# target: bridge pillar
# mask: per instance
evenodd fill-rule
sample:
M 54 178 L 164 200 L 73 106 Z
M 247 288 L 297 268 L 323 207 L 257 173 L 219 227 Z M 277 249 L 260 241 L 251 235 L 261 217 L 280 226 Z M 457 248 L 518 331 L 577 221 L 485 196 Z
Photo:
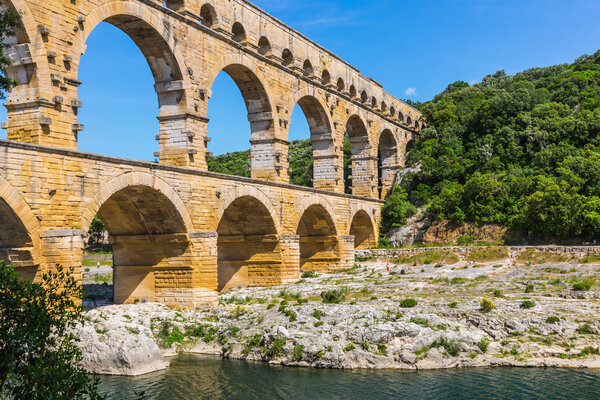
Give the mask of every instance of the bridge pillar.
M 316 155 L 313 157 L 314 163 L 314 172 L 313 187 L 317 189 L 338 192 L 343 192 L 344 190 L 343 167 L 338 166 L 339 162 L 340 156 L 336 154 L 332 155 Z
M 380 180 L 381 185 L 380 190 L 381 190 L 381 194 L 380 198 L 385 201 L 394 184 L 399 171 L 400 171 L 400 165 L 389 165 L 381 167 L 381 182 Z
M 248 114 L 252 134 L 251 139 L 251 178 L 287 183 L 289 180 L 289 173 L 288 151 L 289 141 L 275 137 L 274 117 L 272 112 L 259 112 Z
M 193 254 L 195 261 L 193 282 L 194 288 L 194 306 L 207 304 L 214 305 L 218 303 L 218 294 L 217 290 L 218 280 L 217 274 L 218 266 L 218 253 L 217 249 L 218 236 L 217 232 L 193 232 L 189 234 Z
M 340 269 L 348 269 L 353 267 L 355 262 L 355 253 L 354 236 L 352 235 L 339 236 L 340 256 L 341 256 L 340 263 Z
M 191 167 L 207 170 L 207 145 L 208 141 L 207 132 L 207 128 L 208 118 L 193 114 L 184 113 L 160 116 L 158 118 L 160 124 L 159 133 L 156 137 L 159 143 L 159 152 L 154 155 L 158 157 L 161 164 L 165 164 L 186 167 Z
M 359 156 L 352 156 L 352 191 L 353 195 L 367 197 L 376 197 L 377 179 L 377 157 L 359 155 Z
M 285 284 L 297 282 L 300 278 L 300 235 L 281 235 L 280 239 L 280 243 L 282 258 L 282 284 Z
M 42 262 L 34 280 L 38 281 L 41 277 L 41 274 L 53 268 L 57 265 L 63 266 L 65 270 L 72 267 L 74 270 L 73 278 L 80 283 L 82 279 L 82 263 L 84 243 L 86 232 L 82 230 L 47 230 L 40 232 Z

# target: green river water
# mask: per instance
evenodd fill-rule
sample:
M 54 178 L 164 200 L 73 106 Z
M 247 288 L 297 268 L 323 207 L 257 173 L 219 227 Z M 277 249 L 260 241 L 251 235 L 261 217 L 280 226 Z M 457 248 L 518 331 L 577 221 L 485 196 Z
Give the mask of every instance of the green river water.
M 172 360 L 169 370 L 140 377 L 101 377 L 100 389 L 110 399 L 121 400 L 136 399 L 134 392 L 145 391 L 145 399 L 168 400 L 205 399 L 362 399 L 534 399 L 600 399 L 600 371 L 565 369 L 523 369 L 511 368 L 446 370 L 410 372 L 400 371 L 349 371 L 284 368 L 255 363 L 249 363 L 194 356 L 181 356 Z

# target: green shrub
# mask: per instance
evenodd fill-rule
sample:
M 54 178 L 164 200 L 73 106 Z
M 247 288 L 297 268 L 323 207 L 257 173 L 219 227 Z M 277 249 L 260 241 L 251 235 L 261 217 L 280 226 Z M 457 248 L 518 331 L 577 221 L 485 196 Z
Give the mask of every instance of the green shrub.
M 460 343 L 456 340 L 449 340 L 446 336 L 442 336 L 436 340 L 428 347 L 432 348 L 436 348 L 443 347 L 447 354 L 454 356 L 458 356 L 460 352 Z
M 400 303 L 400 307 L 405 308 L 411 308 L 415 307 L 418 303 L 417 300 L 410 298 L 406 298 L 408 299 L 403 299 Z
M 527 285 L 525 289 L 525 293 L 533 293 L 534 291 L 534 285 L 530 284 L 528 285 Z
M 315 309 L 312 315 L 312 316 L 317 319 L 320 320 L 323 315 L 323 312 L 321 310 Z
M 347 288 L 342 288 L 338 289 L 334 289 L 327 291 L 321 293 L 322 302 L 326 304 L 339 304 L 344 302 L 348 291 Z
M 577 328 L 577 332 L 581 334 L 593 334 L 594 332 L 594 330 L 589 323 L 584 323 L 584 324 L 580 326 Z
M 349 344 L 344 348 L 344 352 L 348 352 L 353 350 L 355 349 L 355 345 L 351 343 Z
M 283 347 L 284 347 L 286 343 L 286 339 L 284 338 L 277 338 L 271 343 L 270 347 L 266 350 L 265 355 L 270 359 L 272 359 L 277 357 L 281 355 Z
M 561 319 L 557 316 L 550 316 L 546 318 L 546 323 L 550 323 L 555 324 L 559 322 L 560 320 Z
M 577 282 L 573 284 L 573 290 L 578 291 L 589 291 L 591 288 L 593 283 L 589 280 L 585 280 L 583 281 Z
M 481 353 L 486 353 L 488 349 L 490 342 L 488 338 L 484 337 L 485 338 L 482 338 L 480 342 L 477 343 L 478 348 L 483 352 Z
M 384 344 L 378 344 L 378 347 L 377 354 L 384 356 L 387 356 L 387 346 Z
M 480 303 L 480 309 L 485 312 L 489 312 L 493 310 L 495 307 L 495 303 L 490 300 L 486 298 L 483 298 Z
M 242 351 L 243 354 L 247 354 L 253 349 L 260 346 L 262 344 L 263 340 L 263 335 L 259 334 L 255 334 L 252 338 L 248 339 Z
M 322 321 L 317 321 L 316 323 L 315 321 L 314 327 L 319 327 L 323 325 L 325 323 Z
M 535 301 L 531 300 L 523 300 L 521 303 L 520 307 L 523 309 L 530 309 L 534 307 L 535 307 L 536 304 Z
M 452 309 L 456 309 L 458 305 L 457 302 L 452 302 L 450 303 L 449 303 L 448 307 Z
M 293 360 L 298 361 L 296 362 L 302 361 L 304 355 L 304 351 L 305 347 L 302 345 L 298 345 L 294 347 L 293 354 Z
M 420 325 L 425 327 L 429 327 L 430 326 L 427 320 L 414 317 L 413 316 L 410 320 L 410 322 L 415 324 Z
M 312 271 L 306 271 L 302 273 L 302 278 L 314 278 L 318 277 L 318 274 L 316 272 Z
M 494 293 L 494 297 L 503 297 L 502 292 L 500 290 L 496 289 L 495 291 L 494 289 L 493 295 Z

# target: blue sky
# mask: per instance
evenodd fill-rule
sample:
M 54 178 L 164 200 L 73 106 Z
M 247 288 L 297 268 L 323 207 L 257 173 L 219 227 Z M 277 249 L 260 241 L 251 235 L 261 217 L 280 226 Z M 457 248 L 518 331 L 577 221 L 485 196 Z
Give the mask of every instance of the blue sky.
M 400 98 L 427 101 L 455 80 L 478 82 L 487 74 L 503 69 L 510 74 L 532 67 L 571 62 L 577 57 L 600 49 L 600 0 L 380 0 L 376 1 L 352 0 L 255 0 L 255 4 L 322 45 L 360 69 L 362 73 L 382 83 L 387 91 Z M 79 150 L 139 159 L 153 160 L 153 152 L 159 150 L 154 138 L 158 130 L 157 114 L 158 110 L 152 77 L 143 56 L 127 36 L 109 24 L 101 24 L 91 33 L 81 64 L 79 77 L 84 83 L 80 88 L 79 96 L 83 103 L 79 119 L 87 128 L 80 135 Z M 249 148 L 250 132 L 243 101 L 234 83 L 223 72 L 215 83 L 209 106 L 209 135 L 213 138 L 208 149 L 216 154 Z M 309 138 L 308 127 L 299 107 L 292 113 L 290 139 Z M 5 110 L 0 117 L 5 121 Z

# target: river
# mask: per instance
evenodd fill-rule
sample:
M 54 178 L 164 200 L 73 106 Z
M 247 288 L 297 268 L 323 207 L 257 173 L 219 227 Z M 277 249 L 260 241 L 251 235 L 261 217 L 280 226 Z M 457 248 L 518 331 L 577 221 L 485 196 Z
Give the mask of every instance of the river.
M 513 400 L 524 399 L 600 399 L 600 371 L 567 369 L 520 369 L 514 368 L 414 371 L 347 371 L 285 368 L 253 363 L 249 363 L 186 355 L 172 360 L 171 367 L 165 371 L 139 377 L 101 377 L 100 389 L 109 399 L 120 400 L 136 399 L 134 391 L 145 392 L 144 399 L 161 400 L 214 399 L 345 399 L 409 399 L 413 400 L 428 399 L 509 399 Z

